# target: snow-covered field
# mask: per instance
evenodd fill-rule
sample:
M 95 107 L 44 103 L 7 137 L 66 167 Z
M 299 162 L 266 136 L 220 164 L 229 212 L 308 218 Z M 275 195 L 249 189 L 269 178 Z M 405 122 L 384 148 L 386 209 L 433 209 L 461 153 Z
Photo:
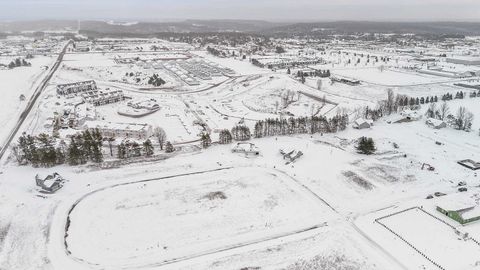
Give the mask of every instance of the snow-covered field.
M 37 56 L 35 59 L 29 59 L 32 65 L 31 67 L 20 67 L 8 70 L 0 70 L 0 86 L 2 98 L 0 100 L 0 107 L 2 112 L 0 118 L 0 124 L 3 128 L 0 134 L 0 141 L 3 141 L 16 123 L 27 102 L 33 94 L 35 87 L 39 84 L 46 72 L 45 66 L 51 67 L 55 59 L 54 57 Z M 20 95 L 24 95 L 26 97 L 25 101 L 20 101 Z
M 111 267 L 119 267 L 123 265 L 148 265 L 226 248 L 244 243 L 254 242 L 318 225 L 327 220 L 332 215 L 332 211 L 320 203 L 311 195 L 287 176 L 277 172 L 258 168 L 246 167 L 155 181 L 130 184 L 102 190 L 83 198 L 70 214 L 70 225 L 66 242 L 72 256 L 94 264 Z
M 480 98 L 458 99 L 448 102 L 452 115 L 462 105 L 475 115 L 471 132 L 458 131 L 450 127 L 438 130 L 427 127 L 425 119 L 401 124 L 389 124 L 397 115 L 382 117 L 370 129 L 358 130 L 351 128 L 335 134 L 307 134 L 249 140 L 261 151 L 258 156 L 232 153 L 230 145 L 214 145 L 207 149 L 198 148 L 199 122 L 205 123 L 215 142 L 219 129 L 230 129 L 240 122 L 252 127 L 257 120 L 280 117 L 278 110 L 296 116 L 325 115 L 329 117 L 344 109 L 353 119 L 356 108 L 375 105 L 384 98 L 388 89 L 415 97 L 429 96 L 468 90 L 453 85 L 449 79 L 421 75 L 390 67 L 409 64 L 410 58 L 392 53 L 389 68 L 380 73 L 378 66 L 383 63 L 369 61 L 364 52 L 350 50 L 339 55 L 333 50 L 320 55 L 328 62 L 319 68 L 332 68 L 332 73 L 361 80 L 362 85 L 354 86 L 322 80 L 321 89 L 317 89 L 318 78 L 307 78 L 304 85 L 284 70 L 275 72 L 253 66 L 248 60 L 215 57 L 203 51 L 190 51 L 193 57 L 234 69 L 235 75 L 217 77 L 199 86 L 186 86 L 179 80 L 172 78 L 171 89 L 142 89 L 142 83 L 119 82 L 124 73 L 133 67 L 114 62 L 114 53 L 70 53 L 38 100 L 20 132 L 51 134 L 52 116 L 75 100 L 55 95 L 55 84 L 95 79 L 101 88 L 122 89 L 129 100 L 94 108 L 97 120 L 124 123 L 146 123 L 164 128 L 170 141 L 184 146 L 164 160 L 140 162 L 107 169 L 91 164 L 73 167 L 35 168 L 17 165 L 12 156 L 3 158 L 0 176 L 0 269 L 96 270 L 100 269 L 263 270 L 311 270 L 313 265 L 322 265 L 321 269 L 378 270 L 421 269 L 480 270 L 480 246 L 470 239 L 460 239 L 453 228 L 466 232 L 474 239 L 480 239 L 480 222 L 462 226 L 435 210 L 438 197 L 425 199 L 436 192 L 478 197 L 480 182 L 476 172 L 460 166 L 457 161 L 465 159 L 480 161 L 480 145 L 478 133 L 480 126 Z M 0 88 L 5 89 L 3 125 L 8 133 L 21 107 L 18 98 L 20 92 L 28 96 L 33 93 L 35 83 L 43 78 L 42 65 L 49 65 L 54 58 L 38 57 L 32 60 L 33 67 L 0 71 Z M 148 116 L 133 118 L 117 114 L 131 100 L 154 100 L 161 108 Z M 63 188 L 51 195 L 40 193 L 34 179 L 37 174 L 47 175 L 57 171 L 67 180 Z M 355 146 L 360 136 L 372 137 L 377 151 L 369 156 L 357 153 Z M 138 44 L 130 43 L 122 57 L 156 58 L 155 52 L 138 52 Z M 303 156 L 293 163 L 287 163 L 279 151 L 302 151 Z M 282 98 L 289 90 L 296 93 L 292 102 L 280 109 Z M 457 184 L 465 180 L 468 192 L 459 194 Z M 162 45 L 183 48 L 190 46 L 162 41 Z M 424 162 L 436 168 L 434 172 L 422 168 Z M 428 106 L 424 105 L 418 112 L 423 116 Z M 144 41 L 142 47 L 157 44 Z M 359 65 L 349 63 L 360 59 Z M 155 68 L 141 71 L 155 72 Z
M 334 75 L 339 75 L 355 79 L 369 83 L 374 84 L 386 86 L 395 86 L 418 85 L 439 82 L 451 81 L 447 78 L 438 77 L 434 76 L 422 75 L 417 73 L 404 71 L 399 71 L 387 69 L 382 71 L 378 68 L 359 68 L 355 69 L 340 69 L 333 72 Z

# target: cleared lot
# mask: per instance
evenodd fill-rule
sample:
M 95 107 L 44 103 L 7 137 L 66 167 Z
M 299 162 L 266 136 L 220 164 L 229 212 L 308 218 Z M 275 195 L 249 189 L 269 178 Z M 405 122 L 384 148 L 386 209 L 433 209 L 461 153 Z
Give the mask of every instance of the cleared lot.
M 145 265 L 170 261 L 222 249 L 292 233 L 320 225 L 334 214 L 329 208 L 285 175 L 273 171 L 257 168 L 240 168 L 204 174 L 178 177 L 166 180 L 130 184 L 119 186 L 93 193 L 80 202 L 73 210 L 70 216 L 70 225 L 66 242 L 72 256 L 90 263 L 113 267 L 125 265 Z
M 411 248 L 413 252 L 415 247 L 418 250 L 415 259 L 422 254 L 430 260 L 440 266 L 436 266 L 425 261 L 425 266 L 429 269 L 438 269 L 442 267 L 445 269 L 478 269 L 480 259 L 480 246 L 472 240 L 464 239 L 455 233 L 455 230 L 418 208 L 412 209 L 380 220 L 380 222 L 389 228 L 403 239 L 402 240 L 395 236 L 395 245 L 400 245 Z M 412 247 L 407 246 L 407 241 Z M 454 258 L 450 257 L 455 254 Z M 471 237 L 478 237 L 473 235 Z

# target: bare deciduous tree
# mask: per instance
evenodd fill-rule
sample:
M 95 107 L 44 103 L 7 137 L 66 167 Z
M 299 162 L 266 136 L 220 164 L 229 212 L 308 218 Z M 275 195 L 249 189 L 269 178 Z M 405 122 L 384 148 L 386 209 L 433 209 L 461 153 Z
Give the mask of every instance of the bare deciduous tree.
M 153 134 L 157 139 L 160 147 L 160 151 L 161 149 L 162 151 L 167 138 L 167 136 L 165 132 L 162 128 L 158 127 L 155 127 L 154 132 L 153 130 Z
M 450 110 L 448 104 L 445 102 L 443 102 L 439 109 L 439 113 L 440 117 L 441 120 L 445 120 L 445 119 L 450 112 Z

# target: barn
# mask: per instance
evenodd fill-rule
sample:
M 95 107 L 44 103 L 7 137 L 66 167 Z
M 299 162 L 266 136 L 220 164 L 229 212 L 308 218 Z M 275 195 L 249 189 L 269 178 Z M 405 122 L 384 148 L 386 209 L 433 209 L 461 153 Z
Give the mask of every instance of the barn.
M 480 220 L 480 207 L 476 204 L 475 200 L 471 198 L 468 194 L 462 193 L 457 193 L 451 195 L 442 197 L 438 199 L 436 206 L 437 211 L 445 215 L 463 225 L 464 225 Z

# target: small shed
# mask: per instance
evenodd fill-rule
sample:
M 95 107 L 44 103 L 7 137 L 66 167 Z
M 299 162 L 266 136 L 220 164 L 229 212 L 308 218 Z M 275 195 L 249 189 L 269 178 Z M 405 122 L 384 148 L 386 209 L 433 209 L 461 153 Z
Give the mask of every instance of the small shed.
M 362 129 L 371 128 L 373 126 L 373 122 L 372 120 L 368 120 L 361 118 L 359 119 L 357 119 L 353 122 L 352 127 L 356 129 Z

